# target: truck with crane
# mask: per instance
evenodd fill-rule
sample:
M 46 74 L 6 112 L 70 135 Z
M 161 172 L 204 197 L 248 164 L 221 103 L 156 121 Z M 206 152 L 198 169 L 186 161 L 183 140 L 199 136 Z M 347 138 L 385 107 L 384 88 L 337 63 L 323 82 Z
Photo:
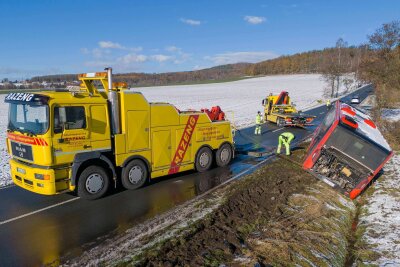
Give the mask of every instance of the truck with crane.
M 106 68 L 106 72 L 87 73 L 78 75 L 81 86 L 71 91 L 54 90 L 31 93 L 11 93 L 5 97 L 5 102 L 9 104 L 9 117 L 7 133 L 7 148 L 10 155 L 11 177 L 16 185 L 33 192 L 46 195 L 52 195 L 74 190 L 82 199 L 96 199 L 104 196 L 112 185 L 120 184 L 127 189 L 136 189 L 143 186 L 150 179 L 195 169 L 201 173 L 210 169 L 214 162 L 219 166 L 227 166 L 234 156 L 233 140 L 231 123 L 222 116 L 200 111 L 180 111 L 169 103 L 149 103 L 141 93 L 128 89 L 127 84 L 122 82 L 114 83 L 112 79 L 112 68 Z
M 276 124 L 280 127 L 286 126 L 290 126 L 303 127 L 312 125 L 312 121 L 314 120 L 315 116 L 309 115 L 296 110 L 295 105 L 291 101 L 288 92 L 283 91 L 278 95 L 274 95 L 270 94 L 267 98 L 263 99 L 262 104 L 264 107 L 264 121 L 268 121 Z

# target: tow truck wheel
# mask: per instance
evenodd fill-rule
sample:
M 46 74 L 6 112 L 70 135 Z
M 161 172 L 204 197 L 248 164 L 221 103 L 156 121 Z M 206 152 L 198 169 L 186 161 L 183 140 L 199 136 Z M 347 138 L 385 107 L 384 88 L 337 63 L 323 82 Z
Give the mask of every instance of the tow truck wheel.
M 92 165 L 83 170 L 79 177 L 77 193 L 79 197 L 84 198 L 82 199 L 92 200 L 100 198 L 107 192 L 110 184 L 108 175 L 104 168 L 100 167 L 101 166 Z
M 278 118 L 277 121 L 277 126 L 279 127 L 283 127 L 284 125 L 284 119 L 282 118 Z
M 124 188 L 129 189 L 137 189 L 141 187 L 145 184 L 146 181 L 148 176 L 148 172 L 146 167 L 142 160 L 138 160 L 136 159 L 131 161 L 123 168 L 122 173 L 122 184 Z
M 227 144 L 224 144 L 217 150 L 216 155 L 216 162 L 219 167 L 223 167 L 228 165 L 229 164 L 231 160 L 233 155 L 232 155 L 233 153 L 231 145 Z
M 195 164 L 196 170 L 199 172 L 204 172 L 210 169 L 213 161 L 213 154 L 211 150 L 207 147 L 204 147 L 200 149 L 197 154 Z

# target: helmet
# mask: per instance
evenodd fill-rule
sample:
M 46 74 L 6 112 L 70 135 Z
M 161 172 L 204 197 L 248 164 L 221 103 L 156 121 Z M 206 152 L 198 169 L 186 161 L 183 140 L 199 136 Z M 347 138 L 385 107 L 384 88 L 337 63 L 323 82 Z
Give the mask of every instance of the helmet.
M 258 110 L 258 114 L 261 114 L 260 110 L 259 112 Z

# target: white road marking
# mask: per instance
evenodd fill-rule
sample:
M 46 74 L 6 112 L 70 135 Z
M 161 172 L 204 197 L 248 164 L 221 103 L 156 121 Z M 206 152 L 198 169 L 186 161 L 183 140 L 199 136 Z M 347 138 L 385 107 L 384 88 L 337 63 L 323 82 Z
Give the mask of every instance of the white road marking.
M 9 184 L 11 185 L 7 185 L 3 187 L 0 187 L 0 191 L 1 190 L 13 187 L 16 185 L 12 184 Z
M 320 114 L 324 114 L 324 112 L 320 112 L 319 114 L 322 115 Z
M 272 132 L 276 132 L 280 130 L 285 129 L 283 127 L 278 129 L 272 131 Z
M 1 221 L 0 220 L 0 225 L 6 224 L 23 218 L 39 213 L 50 209 L 55 207 L 63 205 L 76 200 L 80 199 L 80 197 L 78 197 L 58 203 L 41 209 L 24 214 L 7 220 Z

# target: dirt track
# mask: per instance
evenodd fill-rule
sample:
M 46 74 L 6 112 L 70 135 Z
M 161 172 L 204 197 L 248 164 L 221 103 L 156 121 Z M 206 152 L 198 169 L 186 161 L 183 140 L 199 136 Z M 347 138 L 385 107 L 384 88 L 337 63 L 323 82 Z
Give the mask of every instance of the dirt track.
M 204 219 L 192 225 L 188 232 L 180 237 L 171 239 L 163 244 L 156 250 L 145 253 L 141 266 L 222 266 L 251 266 L 258 263 L 262 266 L 292 265 L 296 264 L 305 265 L 309 261 L 319 265 L 335 265 L 339 266 L 346 256 L 345 252 L 336 257 L 325 256 L 328 260 L 319 261 L 318 255 L 340 253 L 346 246 L 346 240 L 335 242 L 336 240 L 345 239 L 348 224 L 346 216 L 351 217 L 351 212 L 339 202 L 332 201 L 338 194 L 318 183 L 315 178 L 305 172 L 296 165 L 283 160 L 278 160 L 273 163 L 265 166 L 243 180 L 238 182 L 226 192 L 226 201 L 219 209 Z M 300 148 L 294 152 L 290 159 L 300 162 L 304 152 L 304 148 Z M 319 191 L 317 195 L 323 193 L 327 199 L 321 201 L 308 191 L 311 187 Z M 331 217 L 340 218 L 343 224 L 337 223 L 333 225 L 329 222 L 323 222 Z M 332 208 L 328 207 L 324 201 L 329 201 Z M 344 211 L 339 214 L 332 210 L 339 210 Z M 332 234 L 328 232 L 333 230 L 338 232 Z M 334 242 L 330 247 L 325 245 Z M 309 253 L 314 249 L 316 253 Z

